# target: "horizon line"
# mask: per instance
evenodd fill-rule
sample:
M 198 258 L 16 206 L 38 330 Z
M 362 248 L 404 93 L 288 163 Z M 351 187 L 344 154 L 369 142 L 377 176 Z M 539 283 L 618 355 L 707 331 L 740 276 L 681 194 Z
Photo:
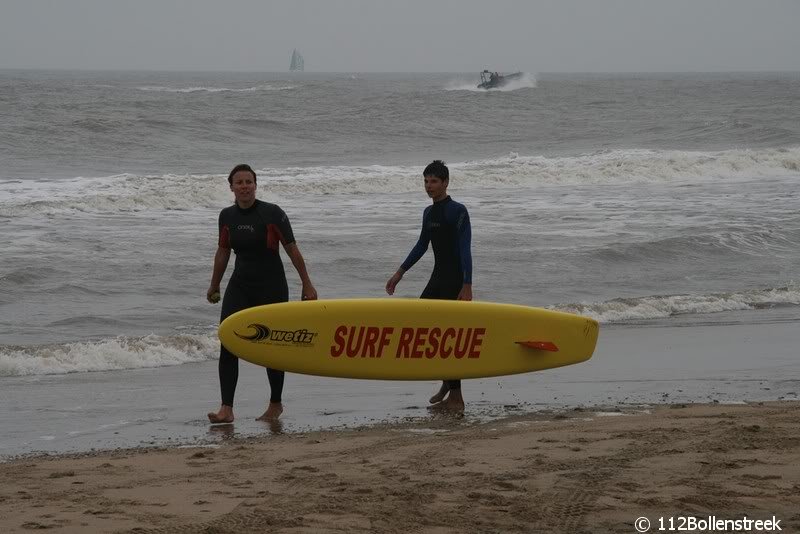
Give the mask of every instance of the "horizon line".
M 93 68 L 45 67 L 12 67 L 0 66 L 0 71 L 40 71 L 73 72 L 123 72 L 196 73 L 228 73 L 251 74 L 289 74 L 299 76 L 306 74 L 466 74 L 481 73 L 484 69 L 472 71 L 407 71 L 403 70 L 393 71 L 350 70 L 336 71 L 316 70 L 312 71 L 266 70 L 235 70 L 144 68 Z M 535 71 L 521 70 L 521 72 L 532 74 L 725 74 L 748 73 L 800 73 L 800 69 L 746 69 L 744 70 L 602 70 L 551 70 Z

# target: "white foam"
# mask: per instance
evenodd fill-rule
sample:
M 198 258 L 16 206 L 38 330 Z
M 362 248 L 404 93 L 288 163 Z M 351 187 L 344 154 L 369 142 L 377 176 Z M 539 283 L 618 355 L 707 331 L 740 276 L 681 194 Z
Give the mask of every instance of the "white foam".
M 710 152 L 632 150 L 615 150 L 577 156 L 551 157 L 510 154 L 501 157 L 450 164 L 451 174 L 460 191 L 536 187 L 544 184 L 553 185 L 664 183 L 707 180 L 752 179 L 764 177 L 800 177 L 800 147 L 791 148 Z M 199 208 L 218 208 L 231 202 L 230 193 L 225 175 L 193 174 L 144 175 L 121 174 L 106 177 L 0 184 L 0 216 L 13 216 L 33 211 L 39 213 L 79 212 L 108 213 L 154 210 L 193 210 Z M 337 166 L 270 168 L 257 170 L 261 187 L 279 199 L 306 195 L 398 193 L 419 191 L 422 166 L 374 166 Z
M 602 323 L 609 323 L 664 318 L 684 314 L 704 314 L 728 311 L 746 310 L 779 305 L 800 305 L 800 286 L 792 284 L 784 288 L 776 288 L 738 292 L 701 295 L 684 295 L 650 296 L 637 298 L 615 299 L 608 301 L 593 303 L 567 304 L 552 306 L 556 310 L 588 316 Z
M 225 92 L 246 92 L 269 91 L 279 91 L 295 89 L 297 86 L 285 85 L 275 85 L 265 84 L 256 86 L 241 88 L 213 87 L 188 87 L 182 88 L 158 86 L 143 86 L 136 88 L 142 91 L 180 93 L 187 93 L 206 92 L 210 93 Z
M 547 158 L 542 156 L 521 156 L 514 154 L 492 160 L 463 163 L 464 173 L 470 175 L 473 168 L 477 171 L 489 170 L 489 179 L 516 185 L 523 185 L 527 183 L 544 184 L 663 183 L 688 180 L 705 179 L 751 178 L 793 175 L 800 177 L 800 147 L 789 148 L 752 150 L 739 149 L 715 152 L 675 151 L 663 151 L 636 149 L 612 150 L 577 156 Z
M 65 344 L 22 347 L 5 346 L 0 348 L 0 376 L 18 376 L 68 373 L 161 367 L 209 360 L 218 357 L 219 343 L 214 335 L 194 335 L 162 336 L 150 335 L 140 338 L 122 337 L 112 338 L 94 342 L 81 342 Z

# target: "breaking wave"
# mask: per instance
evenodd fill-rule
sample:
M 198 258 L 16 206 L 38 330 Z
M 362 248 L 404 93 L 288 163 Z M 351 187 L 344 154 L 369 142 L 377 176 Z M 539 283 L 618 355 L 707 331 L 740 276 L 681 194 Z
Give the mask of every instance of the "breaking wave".
M 793 284 L 786 287 L 700 295 L 670 295 L 612 299 L 607 301 L 591 303 L 562 304 L 549 307 L 556 310 L 590 317 L 601 323 L 619 323 L 666 318 L 679 315 L 692 314 L 708 314 L 729 311 L 750 310 L 800 305 L 800 286 Z
M 218 357 L 219 343 L 215 335 L 187 335 L 172 336 L 118 337 L 96 341 L 34 346 L 0 346 L 0 376 L 13 376 L 44 375 L 161 367 L 212 360 Z
M 52 375 L 85 372 L 107 371 L 161 367 L 213 360 L 218 357 L 219 343 L 216 335 L 195 333 L 167 336 L 117 337 L 94 341 L 32 346 L 0 346 L 0 376 Z M 601 302 L 549 305 L 550 309 L 591 317 L 601 323 L 626 323 L 691 314 L 710 314 L 728 311 L 764 309 L 800 305 L 800 286 L 793 283 L 786 287 L 701 295 L 663 295 L 614 299 Z
M 740 149 L 715 152 L 635 150 L 612 150 L 583 155 L 558 157 L 524 156 L 513 153 L 498 158 L 453 163 L 449 167 L 460 190 L 469 190 L 535 187 L 542 185 L 631 184 L 698 182 L 704 180 L 728 180 L 794 176 L 800 178 L 800 147 L 751 150 Z M 14 183 L 0 189 L 0 216 L 11 216 L 32 210 L 46 213 L 66 211 L 107 213 L 152 210 L 190 210 L 198 208 L 217 208 L 230 202 L 230 193 L 224 175 L 194 174 L 143 175 L 121 174 L 114 176 L 53 181 Z M 270 168 L 258 170 L 259 181 L 269 194 L 282 198 L 298 195 L 401 193 L 418 191 L 422 166 L 339 166 Z
M 285 85 L 278 85 L 264 84 L 255 86 L 242 88 L 214 87 L 188 87 L 182 88 L 158 86 L 141 86 L 136 89 L 143 91 L 177 93 L 193 93 L 204 92 L 208 93 L 227 92 L 245 92 L 272 91 L 279 91 L 295 89 L 297 86 Z

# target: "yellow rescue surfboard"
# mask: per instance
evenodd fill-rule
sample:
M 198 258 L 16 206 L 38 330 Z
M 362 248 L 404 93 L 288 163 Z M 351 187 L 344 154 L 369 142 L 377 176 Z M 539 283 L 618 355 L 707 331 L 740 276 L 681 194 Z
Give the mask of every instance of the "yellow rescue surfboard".
M 236 356 L 259 365 L 290 372 L 322 376 L 369 379 L 424 380 L 479 378 L 528 372 L 574 364 L 589 359 L 594 352 L 599 330 L 598 323 L 590 318 L 532 307 L 484 302 L 464 302 L 440 300 L 383 298 L 378 299 L 326 300 L 282 303 L 255 307 L 238 312 L 225 319 L 219 327 L 219 337 L 223 345 Z

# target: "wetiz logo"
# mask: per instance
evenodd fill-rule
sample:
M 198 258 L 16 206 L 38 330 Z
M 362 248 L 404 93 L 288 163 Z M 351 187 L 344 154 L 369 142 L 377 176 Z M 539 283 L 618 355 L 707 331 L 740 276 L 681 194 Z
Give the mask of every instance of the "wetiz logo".
M 248 325 L 248 329 L 254 330 L 254 333 L 244 334 L 234 331 L 235 335 L 242 339 L 257 343 L 287 343 L 301 345 L 311 345 L 317 333 L 308 331 L 307 329 L 289 330 L 280 330 L 272 329 L 262 324 L 255 323 Z

